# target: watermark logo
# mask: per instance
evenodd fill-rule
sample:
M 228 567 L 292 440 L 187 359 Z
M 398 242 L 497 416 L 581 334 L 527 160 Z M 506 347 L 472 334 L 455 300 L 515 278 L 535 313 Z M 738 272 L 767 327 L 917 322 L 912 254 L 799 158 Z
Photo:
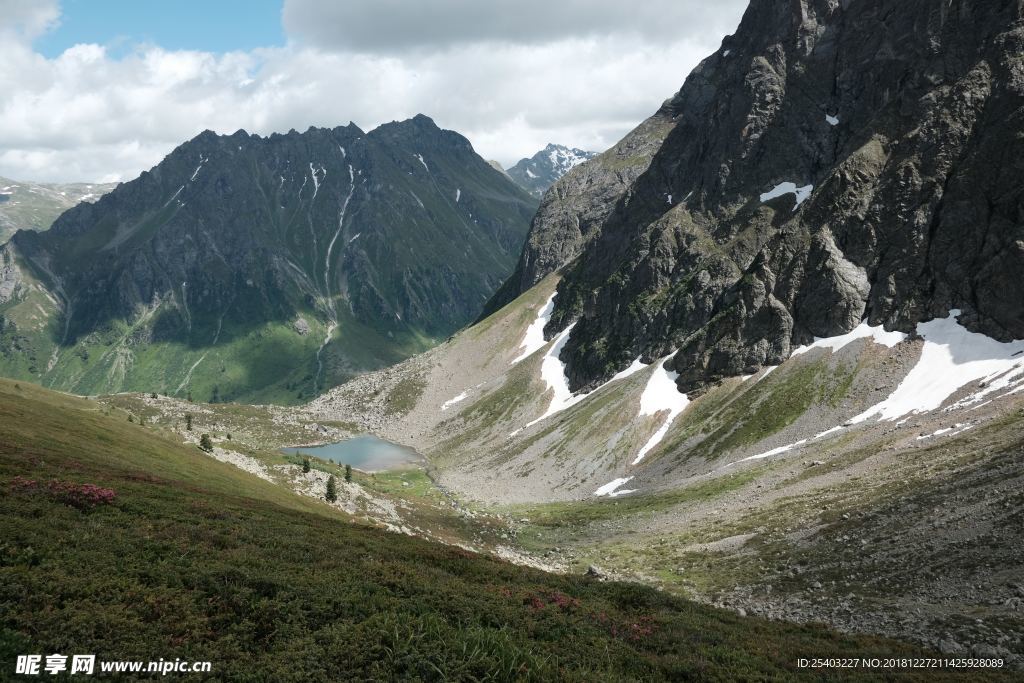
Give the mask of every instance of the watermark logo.
M 135 660 L 102 660 L 97 664 L 96 654 L 65 655 L 56 653 L 48 655 L 34 654 L 18 655 L 15 664 L 15 674 L 28 676 L 51 675 L 67 672 L 71 675 L 92 675 L 96 673 L 152 673 L 162 675 L 173 673 L 209 673 L 213 669 L 210 661 L 166 660 L 162 659 L 145 661 Z

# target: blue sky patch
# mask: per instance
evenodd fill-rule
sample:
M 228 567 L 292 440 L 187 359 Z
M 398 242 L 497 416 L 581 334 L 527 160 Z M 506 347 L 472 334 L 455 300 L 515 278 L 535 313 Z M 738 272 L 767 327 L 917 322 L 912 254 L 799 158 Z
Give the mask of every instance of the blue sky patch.
M 140 43 L 156 45 L 168 50 L 198 50 L 216 53 L 284 45 L 285 41 L 281 20 L 282 0 L 64 0 L 61 4 L 61 18 L 59 27 L 35 40 L 34 48 L 49 58 L 55 57 L 71 46 L 82 43 L 95 43 L 108 47 L 108 53 L 115 58 L 124 54 Z

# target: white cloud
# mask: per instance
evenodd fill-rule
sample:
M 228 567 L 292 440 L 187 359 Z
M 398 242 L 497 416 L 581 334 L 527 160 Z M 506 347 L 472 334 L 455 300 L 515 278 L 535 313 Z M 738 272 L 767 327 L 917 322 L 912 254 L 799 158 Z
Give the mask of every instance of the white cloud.
M 59 19 L 60 14 L 57 0 L 0 0 L 0 36 L 10 39 L 11 33 L 31 38 L 40 35 L 56 25 Z
M 531 45 L 573 38 L 631 35 L 650 43 L 669 44 L 684 38 L 707 34 L 718 36 L 732 29 L 745 2 L 689 0 L 644 0 L 638 3 L 619 0 L 434 0 L 430 2 L 410 2 L 406 0 L 353 0 L 331 3 L 320 0 L 286 0 L 282 20 L 288 34 L 325 49 L 390 52 L 397 49 L 452 46 L 465 43 L 500 42 Z
M 707 31 L 681 27 L 675 38 L 660 28 L 643 30 L 647 10 L 637 12 L 641 19 L 630 19 L 609 4 L 590 2 L 598 16 L 569 31 L 564 24 L 573 14 L 551 9 L 552 25 L 563 29 L 532 34 L 516 24 L 502 33 L 493 26 L 476 38 L 471 27 L 439 29 L 466 3 L 434 3 L 433 40 L 403 43 L 383 35 L 379 44 L 346 47 L 344 35 L 332 43 L 329 30 L 310 37 L 294 23 L 315 21 L 314 5 L 304 0 L 288 0 L 284 13 L 291 40 L 287 46 L 224 54 L 165 50 L 157 46 L 141 45 L 124 57 L 112 58 L 101 45 L 77 45 L 52 60 L 32 51 L 31 40 L 56 20 L 53 4 L 0 1 L 0 12 L 15 7 L 0 29 L 8 38 L 0 42 L 0 175 L 25 180 L 128 180 L 156 163 L 174 147 L 206 128 L 228 134 L 240 128 L 261 134 L 317 126 L 340 126 L 351 120 L 368 130 L 382 122 L 424 113 L 467 136 L 482 155 L 509 164 L 553 141 L 598 151 L 611 145 L 676 91 L 697 61 L 716 48 L 727 29 Z M 737 24 L 744 0 L 729 0 L 715 4 L 713 27 Z M 710 17 L 702 2 L 659 2 L 670 18 L 685 16 L 669 6 L 688 5 L 691 18 Z M 325 9 L 319 24 L 331 27 L 333 3 L 316 3 Z M 368 31 L 380 13 L 364 12 L 358 24 Z M 348 8 L 366 3 L 342 3 Z

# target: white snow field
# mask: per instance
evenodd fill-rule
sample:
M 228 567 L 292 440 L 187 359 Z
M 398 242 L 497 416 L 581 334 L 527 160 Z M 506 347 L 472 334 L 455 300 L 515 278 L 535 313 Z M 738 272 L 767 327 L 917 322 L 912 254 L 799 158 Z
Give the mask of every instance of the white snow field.
M 662 441 L 677 416 L 682 413 L 690 402 L 687 395 L 679 392 L 676 385 L 677 372 L 667 370 L 664 365 L 668 358 L 660 361 L 657 368 L 651 376 L 640 399 L 640 409 L 639 416 L 647 416 L 654 415 L 667 410 L 668 414 L 661 426 L 638 452 L 631 465 L 636 465 L 654 448 Z
M 853 425 L 877 416 L 878 420 L 896 420 L 911 413 L 923 413 L 937 409 L 953 394 L 966 384 L 1011 373 L 1020 377 L 1024 340 L 1002 343 L 983 334 L 970 332 L 956 321 L 961 311 L 954 308 L 947 317 L 917 324 L 917 333 L 925 339 L 919 361 L 889 397 L 850 420 Z M 1007 386 L 1012 383 L 1012 379 L 1006 382 Z
M 791 353 L 791 357 L 805 353 L 816 348 L 827 348 L 835 352 L 858 339 L 865 338 L 870 338 L 876 343 L 890 348 L 903 341 L 907 338 L 906 334 L 898 331 L 888 332 L 881 326 L 872 327 L 865 321 L 849 332 L 843 335 L 826 338 L 816 338 L 812 344 L 800 346 Z
M 604 495 L 616 496 L 634 492 L 635 489 L 618 491 L 617 489 L 629 482 L 634 477 L 625 477 L 616 479 L 598 488 L 594 493 L 595 496 L 606 496 Z
M 760 201 L 763 203 L 786 194 L 791 193 L 795 195 L 796 203 L 793 210 L 795 211 L 810 195 L 813 190 L 813 185 L 809 184 L 805 186 L 799 187 L 793 182 L 782 182 L 769 191 L 760 195 Z
M 946 318 L 938 318 L 917 325 L 917 332 L 924 340 L 920 358 L 904 379 L 888 397 L 841 425 L 821 432 L 810 439 L 805 439 L 730 463 L 725 466 L 780 454 L 848 427 L 875 418 L 879 421 L 898 421 L 897 425 L 905 423 L 910 415 L 930 412 L 939 408 L 957 391 L 968 384 L 980 381 L 980 389 L 946 408 L 947 412 L 980 405 L 983 398 L 1000 391 L 1008 395 L 1024 390 L 1024 340 L 1000 342 L 983 334 L 971 332 L 955 320 L 962 312 L 954 308 Z M 859 338 L 871 338 L 877 343 L 892 347 L 907 337 L 900 332 L 889 332 L 863 323 L 848 334 L 816 341 L 812 344 L 795 350 L 792 355 L 798 355 L 816 347 L 837 350 Z M 919 436 L 918 440 L 944 435 L 954 436 L 972 428 L 972 423 L 958 423 L 952 427 L 940 429 L 928 435 Z
M 512 365 L 517 364 L 545 346 L 547 342 L 544 338 L 544 329 L 552 316 L 556 294 L 552 294 L 540 311 L 536 319 L 527 329 L 520 347 L 522 353 L 511 361 Z

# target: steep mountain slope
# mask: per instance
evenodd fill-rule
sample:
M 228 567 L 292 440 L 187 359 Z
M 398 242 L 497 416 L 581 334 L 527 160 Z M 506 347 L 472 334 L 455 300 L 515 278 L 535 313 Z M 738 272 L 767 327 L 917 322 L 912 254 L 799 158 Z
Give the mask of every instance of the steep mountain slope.
M 1022 519 L 1024 508 L 1024 322 L 1021 271 L 1024 219 L 1019 164 L 1024 93 L 1022 4 L 1016 2 L 965 0 L 946 3 L 753 0 L 737 33 L 696 69 L 679 93 L 647 124 L 628 181 L 612 173 L 607 153 L 571 171 L 546 193 L 514 275 L 487 305 L 492 314 L 429 353 L 332 391 L 307 408 L 316 420 L 342 416 L 427 454 L 440 481 L 462 496 L 525 520 L 519 537 L 525 548 L 583 566 L 589 563 L 716 604 L 801 621 L 823 620 L 845 630 L 913 636 L 950 654 L 1000 657 L 1024 666 Z
M 210 661 L 214 680 L 336 681 L 341 680 L 565 680 L 569 681 L 797 679 L 798 656 L 920 656 L 926 654 L 900 642 L 839 635 L 819 627 L 772 623 L 690 603 L 647 588 L 544 573 L 356 523 L 336 507 L 301 497 L 212 459 L 194 447 L 125 420 L 122 414 L 103 415 L 99 404 L 0 379 L 0 616 L 0 658 L 11 668 L 17 655 L 31 653 L 97 653 L 96 671 L 110 660 Z M 90 485 L 110 490 L 110 502 L 91 506 L 78 493 Z M 952 676 L 911 671 L 907 680 L 955 680 Z M 852 680 L 869 680 L 868 672 L 853 672 Z M 983 672 L 978 680 L 1006 680 Z M 146 675 L 118 680 L 152 679 Z
M 0 371 L 80 393 L 134 389 L 217 399 L 295 401 L 367 370 L 390 364 L 426 347 L 472 320 L 512 268 L 536 202 L 476 155 L 466 139 L 420 116 L 365 133 L 353 125 L 262 138 L 240 131 L 228 137 L 206 132 L 181 146 L 155 168 L 97 201 L 67 212 L 46 234 L 19 232 L 3 250 L 0 283 Z
M 507 173 L 514 181 L 533 195 L 539 198 L 560 178 L 572 169 L 597 155 L 596 153 L 549 143 L 546 147 L 529 158 L 523 158 L 513 166 L 507 169 Z
M 653 156 L 676 123 L 677 96 L 665 102 L 655 114 L 638 126 L 610 149 L 568 171 L 544 193 L 540 206 L 532 220 L 529 234 L 513 275 L 505 282 L 484 309 L 483 318 L 496 311 L 538 283 L 541 279 L 572 261 L 599 232 L 601 226 L 632 182 L 647 169 Z
M 565 275 L 548 332 L 551 336 L 575 322 L 563 353 L 573 389 L 592 388 L 641 356 L 647 361 L 676 352 L 670 364 L 684 390 L 781 362 L 800 344 L 849 331 L 863 319 L 908 333 L 920 322 L 960 309 L 967 328 L 1004 340 L 1024 337 L 1024 282 L 1017 276 L 1024 264 L 1024 187 L 1021 183 L 1024 103 L 1024 34 L 1021 3 L 1008 0 L 959 0 L 951 3 L 754 0 L 736 33 L 696 68 L 675 100 L 675 124 L 644 173 L 632 184 Z M 563 264 L 561 243 L 579 241 L 569 224 L 533 260 L 546 263 L 539 276 Z
M 39 231 L 48 229 L 61 213 L 83 201 L 94 201 L 114 188 L 117 184 L 109 183 L 90 184 L 86 183 L 52 184 L 16 181 L 0 177 L 0 243 L 6 242 L 17 230 L 22 229 Z

